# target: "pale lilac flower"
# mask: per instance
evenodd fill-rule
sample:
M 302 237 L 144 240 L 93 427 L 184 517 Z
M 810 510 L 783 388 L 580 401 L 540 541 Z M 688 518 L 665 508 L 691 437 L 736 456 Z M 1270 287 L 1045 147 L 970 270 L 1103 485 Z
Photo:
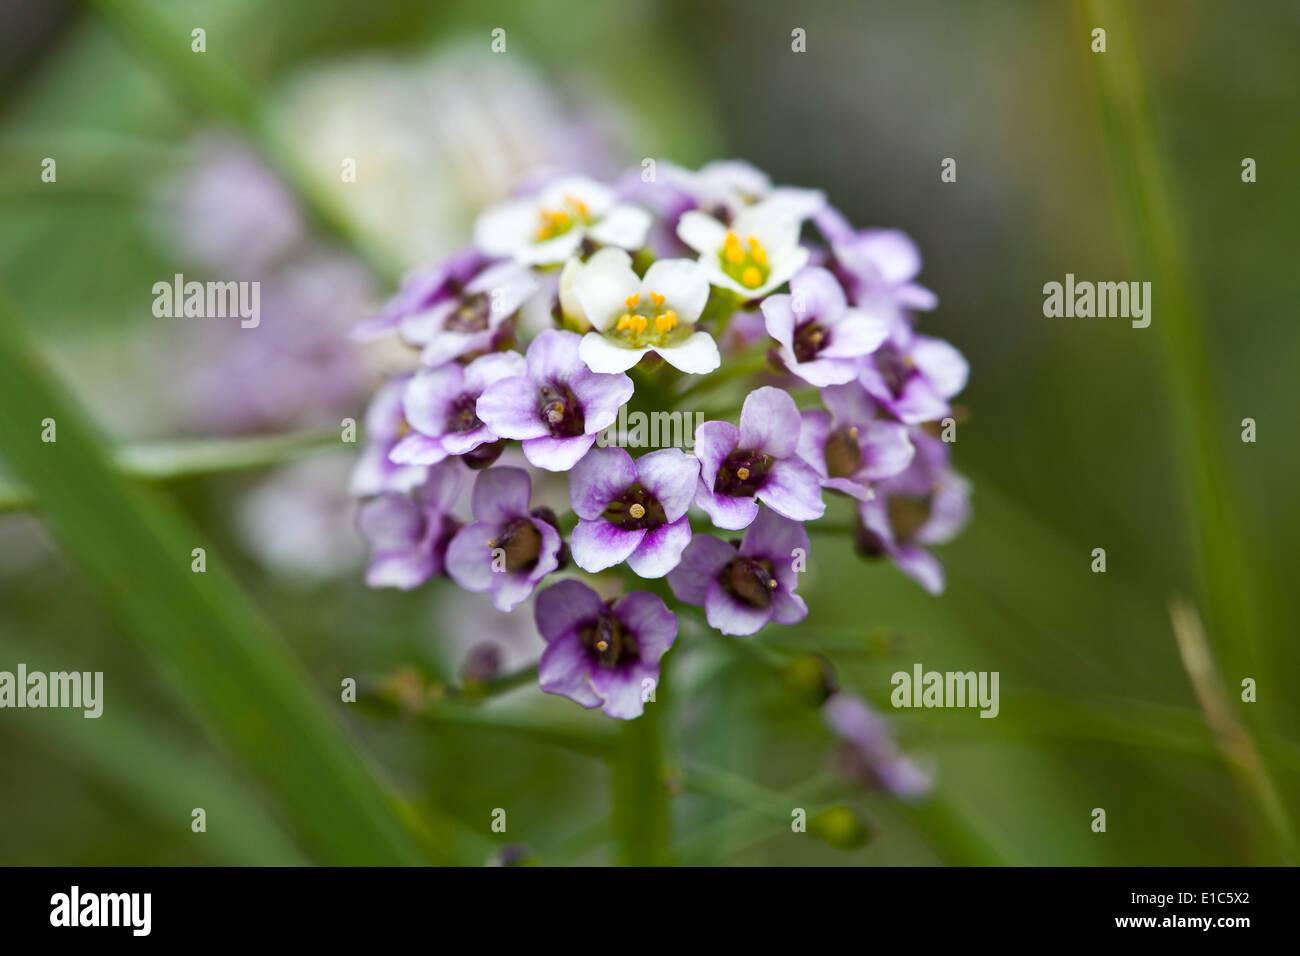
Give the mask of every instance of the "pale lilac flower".
M 527 472 L 518 468 L 494 467 L 481 472 L 476 479 L 471 496 L 471 508 L 475 520 L 458 531 L 448 544 L 445 561 L 447 573 L 464 589 L 477 593 L 490 592 L 493 604 L 499 611 L 508 612 L 531 595 L 542 578 L 558 568 L 562 539 L 550 522 L 530 511 L 531 483 Z
M 692 539 L 687 513 L 699 477 L 699 461 L 673 447 L 651 452 L 635 460 L 621 447 L 593 448 L 573 469 L 570 475 L 571 506 L 580 519 L 571 537 L 572 558 L 578 566 L 592 573 L 626 562 L 635 573 L 646 578 L 660 578 L 677 565 L 682 552 Z
M 914 242 L 899 230 L 875 229 L 854 230 L 841 213 L 828 205 L 814 217 L 815 224 L 830 244 L 834 271 L 847 289 L 853 304 L 885 317 L 898 335 L 910 328 L 905 316 L 908 310 L 932 310 L 938 301 L 934 293 L 913 281 L 921 270 L 921 255 Z
M 511 201 L 488 210 L 479 217 L 474 226 L 475 245 L 488 255 L 513 258 L 523 265 L 536 266 L 561 263 L 579 251 L 584 239 L 635 251 L 643 245 L 652 220 L 650 213 L 641 207 L 616 201 L 614 192 L 609 187 L 585 177 L 568 177 L 553 181 L 529 197 Z
M 445 551 L 451 538 L 460 525 L 451 512 L 461 490 L 465 468 L 457 461 L 445 461 L 428 469 L 428 479 L 410 495 L 386 494 L 362 502 L 357 515 L 358 528 L 372 551 L 366 579 L 371 588 L 389 587 L 410 590 L 443 572 Z
M 465 366 L 453 363 L 417 373 L 408 384 L 404 399 L 404 416 L 412 431 L 395 444 L 389 459 L 400 464 L 434 464 L 450 456 L 465 455 L 482 445 L 500 439 L 476 415 L 477 400 L 491 384 L 505 378 L 522 374 L 526 366 L 524 357 L 512 351 L 481 356 Z
M 910 466 L 900 474 L 875 484 L 875 497 L 858 505 L 860 523 L 856 543 L 862 553 L 874 557 L 887 555 L 903 571 L 932 593 L 941 593 L 944 586 L 944 567 L 928 548 L 952 540 L 970 518 L 970 483 L 949 468 L 949 445 L 916 429 L 911 436 L 917 453 Z
M 795 592 L 798 585 L 797 565 L 806 560 L 810 543 L 803 525 L 763 508 L 745 533 L 738 547 L 706 534 L 696 536 L 683 554 L 680 564 L 668 575 L 668 582 L 677 599 L 705 608 L 708 624 L 725 634 L 744 636 L 754 634 L 770 622 L 789 625 L 804 620 L 808 610 L 805 601 Z
M 390 492 L 398 493 L 407 492 L 424 482 L 427 472 L 425 466 L 396 464 L 389 457 L 393 447 L 411 430 L 404 417 L 403 400 L 411 375 L 401 375 L 388 380 L 377 391 L 366 413 L 365 422 L 365 443 L 351 475 L 349 490 L 353 496 L 362 497 Z
M 924 796 L 933 786 L 932 776 L 900 752 L 893 739 L 886 721 L 859 697 L 841 691 L 831 696 L 822 707 L 823 717 L 829 728 L 848 745 L 840 753 L 841 768 L 852 778 L 865 784 L 876 786 L 901 799 L 911 800 Z
M 552 329 L 542 332 L 530 344 L 526 358 L 526 374 L 502 379 L 487 388 L 477 402 L 477 415 L 498 437 L 522 440 L 522 450 L 530 464 L 552 471 L 567 471 L 594 446 L 597 434 L 615 422 L 620 407 L 633 395 L 633 381 L 625 374 L 599 374 L 591 371 L 578 355 L 582 337 L 574 333 Z
M 876 418 L 874 403 L 858 383 L 823 388 L 821 396 L 829 411 L 809 410 L 803 413 L 797 454 L 818 472 L 823 487 L 842 492 L 863 501 L 871 500 L 873 483 L 900 473 L 911 463 L 915 453 L 907 427 L 897 422 Z
M 782 285 L 807 264 L 810 251 L 799 243 L 801 223 L 798 213 L 779 203 L 769 205 L 765 202 L 742 210 L 729 225 L 698 210 L 685 213 L 678 223 L 678 234 L 685 243 L 697 252 L 710 284 L 731 291 L 746 301 L 761 298 Z
M 940 339 L 907 332 L 900 342 L 890 340 L 863 361 L 858 379 L 873 399 L 901 421 L 908 425 L 938 420 L 949 414 L 951 407 L 949 401 L 965 387 L 969 373 L 969 363 L 952 345 Z
M 825 194 L 818 190 L 789 187 L 774 187 L 766 173 L 744 160 L 716 160 L 694 171 L 668 163 L 659 163 L 666 181 L 692 197 L 698 209 L 725 222 L 730 222 L 744 210 L 761 202 L 769 204 L 769 208 L 779 208 L 800 221 L 812 217 L 826 205 Z
M 796 455 L 802 421 L 793 399 L 783 390 L 768 386 L 752 391 L 742 406 L 739 427 L 723 421 L 705 422 L 696 429 L 694 450 L 702 465 L 694 502 L 707 513 L 716 527 L 728 530 L 739 530 L 748 526 L 759 514 L 759 500 L 786 517 L 799 521 L 818 519 L 825 511 L 818 472 Z
M 843 289 L 833 275 L 825 269 L 809 266 L 790 278 L 790 294 L 771 295 L 761 303 L 767 331 L 780 344 L 779 355 L 790 371 L 814 386 L 822 387 L 850 382 L 857 378 L 861 357 L 871 353 L 885 341 L 890 329 L 884 320 L 848 306 Z
M 545 692 L 567 696 L 585 708 L 601 707 L 607 716 L 629 720 L 643 714 L 645 700 L 658 684 L 661 658 L 674 643 L 678 629 L 677 619 L 660 598 L 647 592 L 634 592 L 607 604 L 595 591 L 576 580 L 564 580 L 539 593 L 535 606 L 535 624 L 548 645 L 539 662 L 539 684 Z
M 661 259 L 649 267 L 643 279 L 633 271 L 630 257 L 620 250 L 606 249 L 593 256 L 572 279 L 572 295 L 580 307 L 583 318 L 596 329 L 583 337 L 579 353 L 592 372 L 617 373 L 632 368 L 647 353 L 654 352 L 675 368 L 688 373 L 705 374 L 718 368 L 722 362 L 715 342 L 709 334 L 694 328 L 709 297 L 709 283 L 704 271 L 696 263 L 685 259 Z
M 378 313 L 357 325 L 350 333 L 351 338 L 361 341 L 368 341 L 398 328 L 404 320 L 459 299 L 470 281 L 494 260 L 471 248 L 451 255 L 437 266 L 414 269 L 403 276 L 398 291 L 388 299 Z

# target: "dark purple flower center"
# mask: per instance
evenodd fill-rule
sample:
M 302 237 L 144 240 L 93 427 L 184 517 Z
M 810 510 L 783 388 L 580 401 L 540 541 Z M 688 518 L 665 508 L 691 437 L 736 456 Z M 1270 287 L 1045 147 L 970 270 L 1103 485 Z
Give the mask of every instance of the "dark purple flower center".
M 738 449 L 729 454 L 720 467 L 714 484 L 715 493 L 735 497 L 752 497 L 762 485 L 774 462 L 772 457 L 758 451 Z
M 816 358 L 817 354 L 830 343 L 830 332 L 814 320 L 809 320 L 798 326 L 795 331 L 793 339 L 793 350 L 799 362 L 809 362 Z
M 584 646 L 597 660 L 602 667 L 613 669 L 623 664 L 639 660 L 639 647 L 635 637 L 613 613 L 605 612 L 579 629 L 579 636 Z
M 444 321 L 444 330 L 464 333 L 479 332 L 487 329 L 491 312 L 491 301 L 487 291 L 464 298 L 456 309 L 451 311 Z
M 742 556 L 736 556 L 723 570 L 718 580 L 729 593 L 750 607 L 767 608 L 771 605 L 772 595 L 778 584 L 773 572 L 773 566 L 770 561 Z
M 572 437 L 584 434 L 585 428 L 585 418 L 582 405 L 564 383 L 546 383 L 539 388 L 539 417 L 550 429 L 552 437 Z
M 854 427 L 834 429 L 828 436 L 825 447 L 825 460 L 829 477 L 835 478 L 845 478 L 853 476 L 861 467 L 861 449 L 858 439 L 858 429 Z
M 465 393 L 459 396 L 451 404 L 448 415 L 446 425 L 448 433 L 464 433 L 479 429 L 483 424 L 476 414 L 477 395 Z
M 512 573 L 531 569 L 538 561 L 542 544 L 542 537 L 534 522 L 528 518 L 519 518 L 506 525 L 497 536 L 488 543 L 495 552 L 498 548 L 503 552 L 505 570 Z
M 928 496 L 920 497 L 895 495 L 889 498 L 888 511 L 890 524 L 896 539 L 901 542 L 910 541 L 921 528 L 928 522 L 931 512 L 932 499 Z
M 662 506 L 651 492 L 637 482 L 631 486 L 609 504 L 604 511 L 605 519 L 620 529 L 629 531 L 644 530 L 652 531 L 667 523 L 666 515 Z
M 901 354 L 894 346 L 886 345 L 878 349 L 873 358 L 878 371 L 893 395 L 897 396 L 901 395 L 906 384 L 914 372 L 914 367 L 909 357 Z

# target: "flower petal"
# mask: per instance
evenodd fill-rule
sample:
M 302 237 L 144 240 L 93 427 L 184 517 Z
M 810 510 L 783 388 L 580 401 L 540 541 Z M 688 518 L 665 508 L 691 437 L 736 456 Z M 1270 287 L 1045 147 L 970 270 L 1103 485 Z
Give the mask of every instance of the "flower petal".
M 757 632 L 770 621 L 772 612 L 770 608 L 756 608 L 741 601 L 729 593 L 717 579 L 708 582 L 705 602 L 706 618 L 709 625 L 724 634 L 736 636 L 748 636 Z
M 740 448 L 761 451 L 779 459 L 788 458 L 796 453 L 801 422 L 800 414 L 792 397 L 782 389 L 770 386 L 764 386 L 751 392 L 744 401 L 740 417 Z
M 657 595 L 642 591 L 636 591 L 623 596 L 613 607 L 614 614 L 635 636 L 642 663 L 648 666 L 657 664 L 660 659 L 672 646 L 678 633 L 678 621 L 676 616 Z
M 445 559 L 446 572 L 459 586 L 471 592 L 482 593 L 490 589 L 494 575 L 492 564 L 492 549 L 488 542 L 494 534 L 493 527 L 481 521 L 471 523 L 460 529 L 449 542 Z
M 626 559 L 629 567 L 641 577 L 649 579 L 662 577 L 678 565 L 683 551 L 691 542 L 691 530 L 688 518 L 684 515 L 677 520 L 646 533 L 636 548 Z
M 605 216 L 588 230 L 588 234 L 596 241 L 609 245 L 631 250 L 639 249 L 644 244 L 653 220 L 651 213 L 640 206 L 629 203 L 620 203 L 611 208 Z
M 523 441 L 521 447 L 524 455 L 528 462 L 536 467 L 555 472 L 567 472 L 586 455 L 596 441 L 594 433 L 569 437 L 555 437 L 549 436 L 530 438 Z
M 594 590 L 576 579 L 568 579 L 557 583 L 540 592 L 534 606 L 534 618 L 540 634 L 548 642 L 554 641 L 591 621 L 605 610 L 605 604 Z
M 531 495 L 531 482 L 527 472 L 519 468 L 499 466 L 487 469 L 479 473 L 471 493 L 471 510 L 477 520 L 494 525 L 502 525 L 528 514 Z
M 613 374 L 622 373 L 635 366 L 650 349 L 646 348 L 627 348 L 616 345 L 597 332 L 589 332 L 584 336 L 580 346 L 580 357 L 592 372 L 604 374 Z
M 540 400 L 536 380 L 528 375 L 503 378 L 487 388 L 479 397 L 476 404 L 476 415 L 498 437 L 519 440 L 550 436 L 550 428 L 542 419 L 540 413 Z
M 759 510 L 759 506 L 753 497 L 734 497 L 717 494 L 705 486 L 702 480 L 696 491 L 695 504 L 705 511 L 715 527 L 725 530 L 740 530 L 746 528 L 755 518 Z
M 641 284 L 641 290 L 647 295 L 652 292 L 664 295 L 668 305 L 678 313 L 679 320 L 684 323 L 694 323 L 702 313 L 710 293 L 710 288 L 707 274 L 697 261 L 686 259 L 660 259 L 649 267 Z
M 677 224 L 677 235 L 685 244 L 703 255 L 715 254 L 721 249 L 728 229 L 715 218 L 697 210 L 691 210 L 682 215 Z
M 570 538 L 570 545 L 573 561 L 583 570 L 594 573 L 621 564 L 634 552 L 648 533 L 643 529 L 631 531 L 618 528 L 603 518 L 591 519 L 580 519 Z
M 538 667 L 539 684 L 543 692 L 565 696 L 587 709 L 600 706 L 603 701 L 591 685 L 590 678 L 594 665 L 579 637 L 575 633 L 569 632 L 551 641 L 541 656 Z M 543 591 L 538 600 L 547 593 Z
M 654 351 L 670 365 L 681 371 L 691 374 L 708 374 L 721 366 L 721 358 L 716 344 L 709 332 L 697 331 L 682 343 L 669 347 L 655 347 Z
M 697 534 L 682 554 L 680 564 L 666 575 L 668 583 L 675 597 L 680 601 L 699 606 L 704 606 L 709 582 L 715 579 L 737 554 L 736 550 L 728 543 L 712 535 Z
M 622 249 L 609 248 L 596 252 L 572 281 L 572 292 L 589 321 L 600 331 L 604 331 L 607 326 L 626 310 L 625 300 L 639 292 L 641 280 L 633 270 L 630 256 Z
M 797 521 L 815 520 L 824 514 L 826 505 L 822 502 L 820 481 L 816 472 L 801 459 L 792 458 L 777 461 L 768 473 L 762 485 L 755 494 L 757 498 L 778 513 Z
M 606 507 L 637 480 L 636 466 L 627 450 L 614 446 L 594 448 L 571 469 L 569 483 L 570 499 L 574 512 L 581 518 L 589 520 L 600 519 Z
M 701 463 L 701 478 L 710 490 L 713 487 L 719 468 L 728 455 L 738 447 L 741 433 L 738 427 L 728 422 L 716 421 L 706 421 L 696 428 L 694 442 L 694 453 Z
M 687 513 L 698 482 L 700 464 L 698 459 L 675 448 L 665 448 L 643 455 L 635 461 L 638 478 L 641 484 L 651 492 L 663 507 L 668 521 L 674 522 Z

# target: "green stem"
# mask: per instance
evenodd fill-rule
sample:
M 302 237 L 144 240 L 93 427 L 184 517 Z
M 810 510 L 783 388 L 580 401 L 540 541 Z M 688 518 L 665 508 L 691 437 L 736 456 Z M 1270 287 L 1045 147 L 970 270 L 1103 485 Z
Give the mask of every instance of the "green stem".
M 119 448 L 109 455 L 115 470 L 126 478 L 149 482 L 166 482 L 207 475 L 249 470 L 286 463 L 317 452 L 343 447 L 338 430 L 327 430 L 240 438 L 212 438 L 130 444 Z M 21 483 L 0 483 L 0 513 L 29 509 L 37 505 L 37 496 Z

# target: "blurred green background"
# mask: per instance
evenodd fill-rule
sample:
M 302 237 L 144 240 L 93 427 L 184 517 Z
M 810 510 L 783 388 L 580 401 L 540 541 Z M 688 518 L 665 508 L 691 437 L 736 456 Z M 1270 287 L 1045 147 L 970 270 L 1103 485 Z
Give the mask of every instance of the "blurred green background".
M 903 228 L 917 240 L 940 305 L 922 327 L 953 342 L 972 362 L 954 464 L 974 482 L 975 521 L 946 549 L 949 590 L 933 599 L 889 566 L 862 563 L 843 536 L 818 536 L 804 587 L 812 612 L 805 625 L 759 639 L 778 657 L 825 653 L 841 682 L 887 710 L 904 749 L 937 770 L 935 797 L 916 807 L 835 786 L 827 768 L 832 742 L 815 712 L 753 655 L 708 640 L 679 645 L 656 733 L 670 774 L 671 860 L 723 864 L 1240 864 L 1289 862 L 1286 819 L 1300 814 L 1300 707 L 1290 683 L 1300 671 L 1294 594 L 1300 453 L 1287 432 L 1297 408 L 1296 154 L 1300 153 L 1300 12 L 1294 3 L 827 3 L 549 2 L 107 2 L 6 4 L 0 106 L 0 284 L 15 304 L 1 349 L 31 348 L 114 444 L 335 426 L 334 406 L 242 428 L 198 414 L 238 395 L 195 385 L 214 355 L 190 327 L 151 315 L 153 282 L 204 271 L 175 230 L 193 228 L 164 198 L 216 135 L 268 140 L 344 233 L 320 247 L 379 266 L 347 287 L 365 305 L 389 292 L 394 273 L 457 247 L 480 204 L 500 194 L 523 155 L 565 156 L 567 127 L 547 126 L 545 110 L 582 119 L 612 170 L 658 156 L 694 166 L 714 158 L 745 157 L 783 183 L 820 187 L 856 224 Z M 65 480 L 51 483 L 53 539 L 21 503 L 18 436 L 39 431 L 11 377 L 0 458 L 14 458 L 0 530 L 0 668 L 103 670 L 106 713 L 0 711 L 0 864 L 269 864 L 403 859 L 408 838 L 417 858 L 479 863 L 518 844 L 545 864 L 616 862 L 651 824 L 623 755 L 636 735 L 528 686 L 482 705 L 449 701 L 425 719 L 337 699 L 344 676 L 371 686 L 399 672 L 453 684 L 470 644 L 490 633 L 524 664 L 542 643 L 442 581 L 409 594 L 365 589 L 344 490 L 349 455 L 310 456 L 310 475 L 259 468 L 168 481 L 146 491 L 96 481 L 94 440 L 68 439 Z M 1000 671 L 1002 713 L 888 710 L 889 675 L 918 661 L 928 669 Z M 1041 286 L 1070 272 L 1081 279 L 1152 281 L 1153 323 L 1043 317 Z M 1199 609 L 1239 735 L 1221 752 L 1181 660 L 1168 609 L 1176 595 Z M 176 510 L 230 573 L 212 586 L 151 576 L 153 552 L 113 550 L 170 540 L 150 516 Z M 848 805 L 873 835 L 856 850 L 789 830 L 790 807 Z M 358 189 L 338 183 L 338 155 L 360 156 Z M 481 157 L 501 142 L 518 154 L 498 169 Z M 384 853 L 345 802 L 399 849 Z M 208 833 L 190 832 L 191 808 L 208 810 Z M 506 29 L 507 54 L 489 52 L 492 29 Z M 57 184 L 39 180 L 45 156 L 57 158 Z M 1107 29 L 1107 53 L 1089 52 L 1094 27 Z M 1245 677 L 1258 682 L 1258 703 L 1238 701 Z M 192 28 L 206 29 L 207 53 L 190 53 Z M 1241 182 L 1242 158 L 1258 161 L 1258 182 Z M 939 181 L 945 157 L 957 159 L 957 182 Z M 508 811 L 507 833 L 490 831 L 493 809 Z M 1089 571 L 1096 547 L 1107 549 L 1107 573 Z M 1245 417 L 1258 422 L 1258 442 L 1239 440 Z M 1107 833 L 1090 830 L 1095 807 L 1107 809 Z M 806 30 L 807 53 L 791 52 L 793 28 Z M 337 406 L 361 415 L 362 387 Z M 279 631 L 299 664 L 275 656 Z M 502 128 L 481 132 L 486 103 Z

